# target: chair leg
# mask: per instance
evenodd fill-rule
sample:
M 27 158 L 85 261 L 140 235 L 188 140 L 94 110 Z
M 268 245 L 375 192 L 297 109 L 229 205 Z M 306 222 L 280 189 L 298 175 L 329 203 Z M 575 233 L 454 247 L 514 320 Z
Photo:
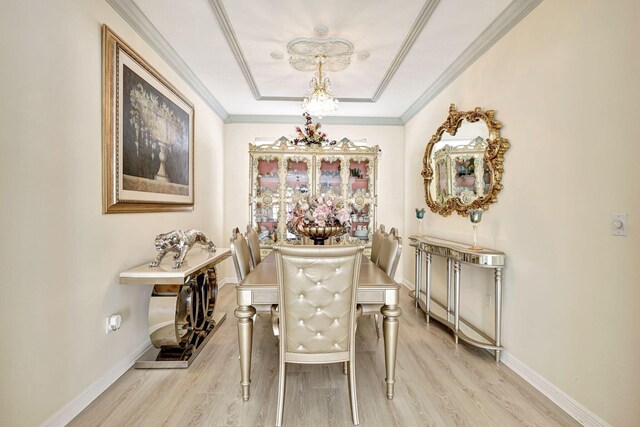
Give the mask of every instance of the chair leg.
M 279 368 L 278 385 L 278 391 L 277 408 L 276 421 L 275 426 L 280 427 L 282 424 L 284 406 L 284 402 L 286 382 L 286 363 L 281 359 Z
M 354 425 L 359 425 L 359 420 L 357 398 L 356 384 L 355 371 L 354 360 L 353 358 L 348 362 L 349 366 L 349 372 L 348 376 L 349 392 L 350 400 L 352 415 L 352 420 Z
M 343 374 L 346 375 L 348 374 L 348 362 L 346 361 L 344 362 L 343 363 Z
M 373 318 L 376 330 L 377 339 L 380 339 L 380 327 L 379 323 L 378 314 L 373 314 Z

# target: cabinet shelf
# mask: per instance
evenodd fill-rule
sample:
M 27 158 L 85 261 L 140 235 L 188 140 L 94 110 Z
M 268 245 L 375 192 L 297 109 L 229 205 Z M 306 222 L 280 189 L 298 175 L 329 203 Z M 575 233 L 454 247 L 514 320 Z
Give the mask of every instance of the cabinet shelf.
M 357 145 L 345 139 L 335 146 L 315 148 L 295 146 L 283 137 L 272 144 L 260 145 L 249 144 L 250 168 L 250 207 L 249 212 L 251 224 L 258 227 L 263 226 L 275 231 L 278 240 L 291 241 L 295 238 L 287 232 L 287 217 L 294 201 L 301 197 L 305 198 L 331 191 L 342 196 L 348 209 L 348 195 L 356 190 L 370 194 L 371 199 L 375 200 L 377 185 L 376 179 L 379 150 L 378 146 L 368 147 Z M 370 220 L 353 222 L 357 226 L 367 226 L 370 231 L 376 227 L 376 206 L 372 202 L 364 209 Z M 256 212 L 265 212 L 278 216 L 271 221 L 256 221 Z M 261 245 L 266 246 L 273 244 L 273 234 L 260 238 Z M 350 169 L 355 167 L 368 177 L 350 177 Z M 260 187 L 272 193 L 270 197 L 257 198 Z M 265 177 L 264 173 L 274 173 Z M 277 163 L 278 169 L 273 169 Z

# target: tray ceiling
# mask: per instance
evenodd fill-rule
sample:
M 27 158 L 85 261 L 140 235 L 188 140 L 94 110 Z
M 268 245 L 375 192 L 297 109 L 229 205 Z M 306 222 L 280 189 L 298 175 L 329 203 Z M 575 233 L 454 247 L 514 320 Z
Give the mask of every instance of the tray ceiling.
M 538 4 L 542 0 L 436 0 L 354 1 L 266 0 L 261 1 L 239 0 L 107 0 L 226 121 L 250 121 L 253 116 L 281 117 L 301 115 L 300 104 L 313 73 L 296 71 L 288 62 L 287 43 L 299 37 L 313 37 L 314 26 L 323 25 L 329 28 L 328 37 L 340 37 L 353 42 L 355 54 L 349 67 L 343 71 L 326 73 L 332 82 L 334 94 L 341 100 L 340 109 L 331 115 L 334 120 L 362 117 L 385 118 L 384 123 L 405 122 Z M 357 59 L 360 52 L 370 53 L 367 60 Z M 273 52 L 282 53 L 283 59 L 272 59 Z

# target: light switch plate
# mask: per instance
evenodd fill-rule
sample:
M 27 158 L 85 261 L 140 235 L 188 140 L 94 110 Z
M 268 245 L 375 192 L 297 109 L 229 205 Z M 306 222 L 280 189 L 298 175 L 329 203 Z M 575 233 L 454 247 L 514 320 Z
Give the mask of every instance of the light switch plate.
M 627 236 L 627 232 L 628 214 L 626 213 L 613 213 L 611 223 L 612 235 L 617 236 Z

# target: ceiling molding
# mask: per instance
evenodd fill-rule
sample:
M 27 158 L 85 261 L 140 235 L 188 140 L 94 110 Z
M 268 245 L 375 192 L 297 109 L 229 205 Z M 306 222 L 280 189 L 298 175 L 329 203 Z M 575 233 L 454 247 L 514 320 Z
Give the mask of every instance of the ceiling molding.
M 208 0 L 221 27 L 221 29 L 236 60 L 243 74 L 253 96 L 257 100 L 263 100 L 260 92 L 243 53 L 225 9 L 221 1 L 219 0 Z
M 349 116 L 327 116 L 322 118 L 322 124 L 345 125 L 367 125 L 390 126 L 402 126 L 403 124 L 399 118 L 393 117 L 371 117 Z M 268 124 L 296 124 L 300 125 L 303 121 L 301 115 L 229 115 L 224 123 L 245 123 Z
M 439 3 L 441 0 L 426 0 L 426 1 L 409 31 L 392 62 L 387 70 L 373 96 L 369 98 L 339 98 L 340 102 L 353 103 L 375 103 L 379 99 L 401 64 L 409 52 Z M 274 96 L 262 96 L 243 53 L 231 23 L 221 0 L 208 0 L 219 23 L 220 23 L 221 29 L 253 95 L 255 100 L 260 101 L 302 101 L 302 98 Z
M 395 74 L 397 70 L 411 49 L 435 10 L 440 1 L 441 0 L 427 0 L 421 10 L 388 69 L 371 99 L 372 102 L 376 102 L 380 97 Z
M 514 0 L 480 35 L 473 43 L 466 48 L 463 52 L 407 110 L 402 114 L 401 119 L 402 123 L 406 123 L 410 120 L 459 76 L 470 66 L 537 6 L 543 0 Z
M 302 97 L 288 97 L 268 96 L 264 96 L 259 100 L 266 101 L 279 101 L 302 102 L 304 98 Z M 369 98 L 339 98 L 339 103 L 347 102 L 370 103 L 375 102 Z
M 203 100 L 222 120 L 226 120 L 229 114 L 191 69 L 187 65 L 140 9 L 132 0 L 106 0 L 113 8 L 171 67 Z

